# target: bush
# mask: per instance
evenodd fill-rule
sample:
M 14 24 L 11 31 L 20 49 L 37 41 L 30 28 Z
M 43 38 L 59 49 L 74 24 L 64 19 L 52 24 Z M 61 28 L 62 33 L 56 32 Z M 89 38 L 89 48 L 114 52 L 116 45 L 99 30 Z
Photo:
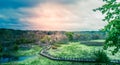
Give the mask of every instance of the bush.
M 61 47 L 61 44 L 57 43 L 52 44 L 57 47 Z
M 97 63 L 98 62 L 110 62 L 110 60 L 106 53 L 102 50 L 98 50 L 94 52 L 95 58 Z
M 12 57 L 12 53 L 10 52 L 6 52 L 2 54 L 2 58 L 3 57 L 7 58 Z
M 29 44 L 35 42 L 35 40 L 27 38 L 20 38 L 16 40 L 13 42 L 19 45 L 20 44 Z
M 2 48 L 3 50 L 1 43 L 0 45 L 0 52 L 2 52 Z
M 50 47 L 53 49 L 57 49 L 57 47 L 55 46 Z
M 14 44 L 13 49 L 15 51 L 17 51 L 19 48 L 17 44 Z
M 73 41 L 73 34 L 75 33 L 71 32 L 67 32 L 65 33 L 69 40 L 69 41 Z
M 39 40 L 43 43 L 45 43 L 47 41 L 44 39 Z
M 49 36 L 45 35 L 40 41 L 43 43 L 50 43 L 50 39 L 51 40 Z

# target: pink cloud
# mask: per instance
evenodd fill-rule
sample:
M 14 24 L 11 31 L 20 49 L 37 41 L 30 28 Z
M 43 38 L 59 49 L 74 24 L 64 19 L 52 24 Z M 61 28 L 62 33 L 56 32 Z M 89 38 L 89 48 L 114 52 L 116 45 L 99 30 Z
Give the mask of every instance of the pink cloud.
M 72 31 L 77 30 L 77 31 L 82 30 L 96 30 L 102 28 L 105 24 L 105 23 L 101 21 L 101 20 L 103 16 L 99 13 L 97 13 L 99 12 L 95 13 L 91 10 L 99 6 L 101 6 L 102 3 L 99 1 L 95 0 L 95 1 L 88 0 L 86 1 L 82 1 L 81 3 L 81 1 L 75 4 L 66 4 L 68 5 L 58 3 L 50 2 L 51 1 L 43 3 L 42 3 L 34 7 L 30 8 L 24 8 L 18 9 L 24 12 L 27 12 L 33 16 L 29 16 L 24 18 L 20 18 L 20 22 L 21 21 L 29 23 L 29 27 L 30 29 L 43 30 L 74 30 Z
M 24 8 L 24 11 L 31 12 L 32 16 L 33 17 L 28 17 L 22 18 L 19 20 L 27 22 L 32 26 L 30 27 L 35 27 L 37 29 L 45 29 L 46 31 L 46 29 L 50 30 L 54 29 L 52 30 L 56 29 L 60 29 L 61 30 L 70 26 L 66 23 L 70 23 L 68 22 L 71 21 L 72 17 L 73 19 L 75 15 L 70 11 L 68 10 L 66 6 L 58 4 L 52 3 L 48 3 L 39 5 L 38 6 L 33 8 L 27 9 L 25 10 Z

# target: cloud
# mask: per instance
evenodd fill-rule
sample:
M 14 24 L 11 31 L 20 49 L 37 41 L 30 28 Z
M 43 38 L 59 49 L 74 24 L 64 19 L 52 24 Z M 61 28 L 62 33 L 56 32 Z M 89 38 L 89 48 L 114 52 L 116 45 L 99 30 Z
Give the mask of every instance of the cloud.
M 0 0 L 0 9 L 11 8 L 17 8 L 26 7 L 30 7 L 35 5 L 39 3 L 40 2 L 42 2 L 42 0 Z
M 72 31 L 89 30 L 97 30 L 103 27 L 106 23 L 105 23 L 100 20 L 104 17 L 98 12 L 96 13 L 91 10 L 95 8 L 96 8 L 102 5 L 102 2 L 97 0 L 91 1 L 93 0 L 40 0 L 36 0 L 33 2 L 33 0 L 30 0 L 28 3 L 28 0 L 23 0 L 19 1 L 14 0 L 10 1 L 13 2 L 28 5 L 29 7 L 24 6 L 24 7 L 20 5 L 21 6 L 16 9 L 14 7 L 12 8 L 2 9 L 1 7 L 0 14 L 1 15 L 0 17 L 4 19 L 5 20 L 10 20 L 8 21 L 11 23 L 9 23 L 6 21 L 5 21 L 4 25 L 7 24 L 5 25 L 11 24 L 13 24 L 10 26 L 11 25 L 9 25 L 10 29 L 16 26 L 16 28 L 20 29 L 24 29 L 41 30 L 65 30 Z M 32 5 L 31 1 L 32 2 L 34 3 Z M 8 0 L 9 3 L 10 0 Z M 20 23 L 18 23 L 15 22 L 19 22 Z M 2 27 L 1 24 L 0 27 Z M 13 23 L 17 23 L 16 24 L 15 24 Z M 14 6 L 16 6 L 15 4 Z M 33 6 L 30 6 L 31 5 Z
M 18 10 L 20 9 L 14 9 L 10 8 L 12 9 L 1 9 L 0 12 L 0 28 L 4 28 L 17 29 L 27 29 L 27 28 L 29 24 L 27 22 L 23 22 L 18 19 L 23 18 L 29 16 L 27 13 L 20 11 Z
M 84 1 L 82 0 L 45 0 L 45 2 L 50 2 L 54 3 L 65 4 L 65 5 L 68 4 L 74 4 L 80 1 Z M 83 0 L 86 1 L 88 0 Z
M 64 4 L 70 4 L 71 3 L 72 4 L 78 2 L 76 1 L 81 1 L 79 0 L 0 0 L 0 9 L 9 8 L 15 8 L 28 7 L 32 7 L 42 3 L 49 2 L 59 3 Z
M 102 14 L 98 13 L 100 12 L 95 13 L 91 10 L 95 8 L 96 8 L 103 3 L 99 2 L 101 1 L 96 1 L 99 3 L 97 3 L 94 1 L 87 0 L 89 1 L 85 2 L 87 1 L 79 1 L 75 4 L 64 5 L 49 2 L 38 5 L 35 7 L 28 9 L 30 8 L 26 9 L 22 9 L 29 12 L 33 15 L 35 16 L 31 17 L 26 17 L 20 20 L 25 21 L 26 21 L 30 23 L 31 25 L 32 23 L 31 28 L 36 29 L 52 30 L 57 30 L 55 29 L 62 30 L 97 30 L 103 27 L 106 23 L 102 22 Z

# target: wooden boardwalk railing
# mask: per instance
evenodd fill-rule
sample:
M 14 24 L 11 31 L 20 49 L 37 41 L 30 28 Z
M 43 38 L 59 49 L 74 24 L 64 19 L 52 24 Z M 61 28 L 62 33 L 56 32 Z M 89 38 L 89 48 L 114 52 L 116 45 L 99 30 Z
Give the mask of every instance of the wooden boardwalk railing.
M 79 62 L 92 63 L 97 63 L 95 59 L 91 58 L 72 58 L 60 57 L 56 57 L 48 53 L 47 50 L 48 50 L 52 47 L 51 46 L 47 46 L 49 47 L 43 49 L 40 53 L 40 55 L 41 55 L 49 59 L 57 61 L 66 61 L 75 62 Z M 109 63 L 114 64 L 120 65 L 120 60 L 111 60 Z M 102 62 L 102 63 L 106 63 L 107 62 Z M 109 64 L 109 65 L 110 65 L 111 64 Z M 108 63 L 107 63 L 107 64 L 108 64 Z

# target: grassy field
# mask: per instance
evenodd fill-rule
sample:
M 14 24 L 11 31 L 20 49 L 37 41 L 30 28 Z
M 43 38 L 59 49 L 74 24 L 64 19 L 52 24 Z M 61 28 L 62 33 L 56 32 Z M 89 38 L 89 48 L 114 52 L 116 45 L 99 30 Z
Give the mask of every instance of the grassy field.
M 104 42 L 106 40 L 90 40 L 90 42 Z
M 35 56 L 22 61 L 16 61 L 5 63 L 0 64 L 1 65 L 91 65 L 88 63 L 84 63 L 74 62 L 70 62 L 58 61 L 54 61 L 46 58 L 40 55 L 39 54 L 40 50 L 41 52 L 41 47 L 37 46 L 38 45 L 33 45 L 32 49 L 23 51 L 21 50 L 18 51 L 18 54 L 16 53 L 18 56 L 28 56 L 35 55 Z M 94 62 L 93 65 L 95 64 Z
M 103 48 L 102 47 L 104 46 L 89 46 L 82 44 L 79 43 L 81 42 L 73 42 L 71 43 L 70 43 L 66 45 L 67 44 L 63 45 L 62 45 L 56 49 L 52 49 L 52 47 L 48 52 L 52 55 L 59 57 L 63 57 L 76 58 L 94 58 L 94 52 L 97 50 L 102 50 Z M 108 50 L 104 50 L 108 56 L 111 60 L 113 59 L 120 60 L 120 50 L 118 53 L 114 55 L 112 55 L 112 53 Z
M 67 45 L 61 45 L 61 47 L 56 48 L 58 49 L 53 49 L 51 48 L 48 52 L 52 55 L 59 57 L 63 57 L 76 58 L 93 58 L 94 57 L 93 52 L 96 48 L 98 49 L 99 48 L 100 49 L 102 47 L 89 46 L 89 47 L 85 45 L 83 45 L 77 42 L 76 43 L 72 42 L 74 43 L 70 43 Z
M 40 55 L 39 54 L 40 50 L 41 52 L 41 47 L 37 46 L 38 45 L 33 45 L 33 46 L 30 50 L 26 50 L 22 51 L 24 50 L 18 50 L 20 51 L 16 52 L 16 55 L 21 56 L 29 56 L 34 55 L 34 56 L 22 61 L 16 61 L 5 63 L 0 64 L 1 65 L 95 65 L 95 63 L 87 63 L 73 62 L 59 61 L 54 61 L 46 58 Z M 101 49 L 103 47 L 93 46 L 88 46 L 81 44 L 77 42 L 73 42 L 73 43 L 66 44 L 62 44 L 61 46 L 56 49 L 50 49 L 49 52 L 53 55 L 59 56 L 72 57 L 76 57 L 81 58 L 83 57 L 90 58 L 94 57 L 92 54 L 93 51 L 97 49 Z M 111 56 L 109 57 L 116 58 L 116 56 L 115 56 Z M 120 57 L 120 55 L 116 55 L 118 56 L 119 59 Z M 110 52 L 106 52 L 109 53 L 110 55 Z M 104 65 L 106 64 L 101 64 Z

